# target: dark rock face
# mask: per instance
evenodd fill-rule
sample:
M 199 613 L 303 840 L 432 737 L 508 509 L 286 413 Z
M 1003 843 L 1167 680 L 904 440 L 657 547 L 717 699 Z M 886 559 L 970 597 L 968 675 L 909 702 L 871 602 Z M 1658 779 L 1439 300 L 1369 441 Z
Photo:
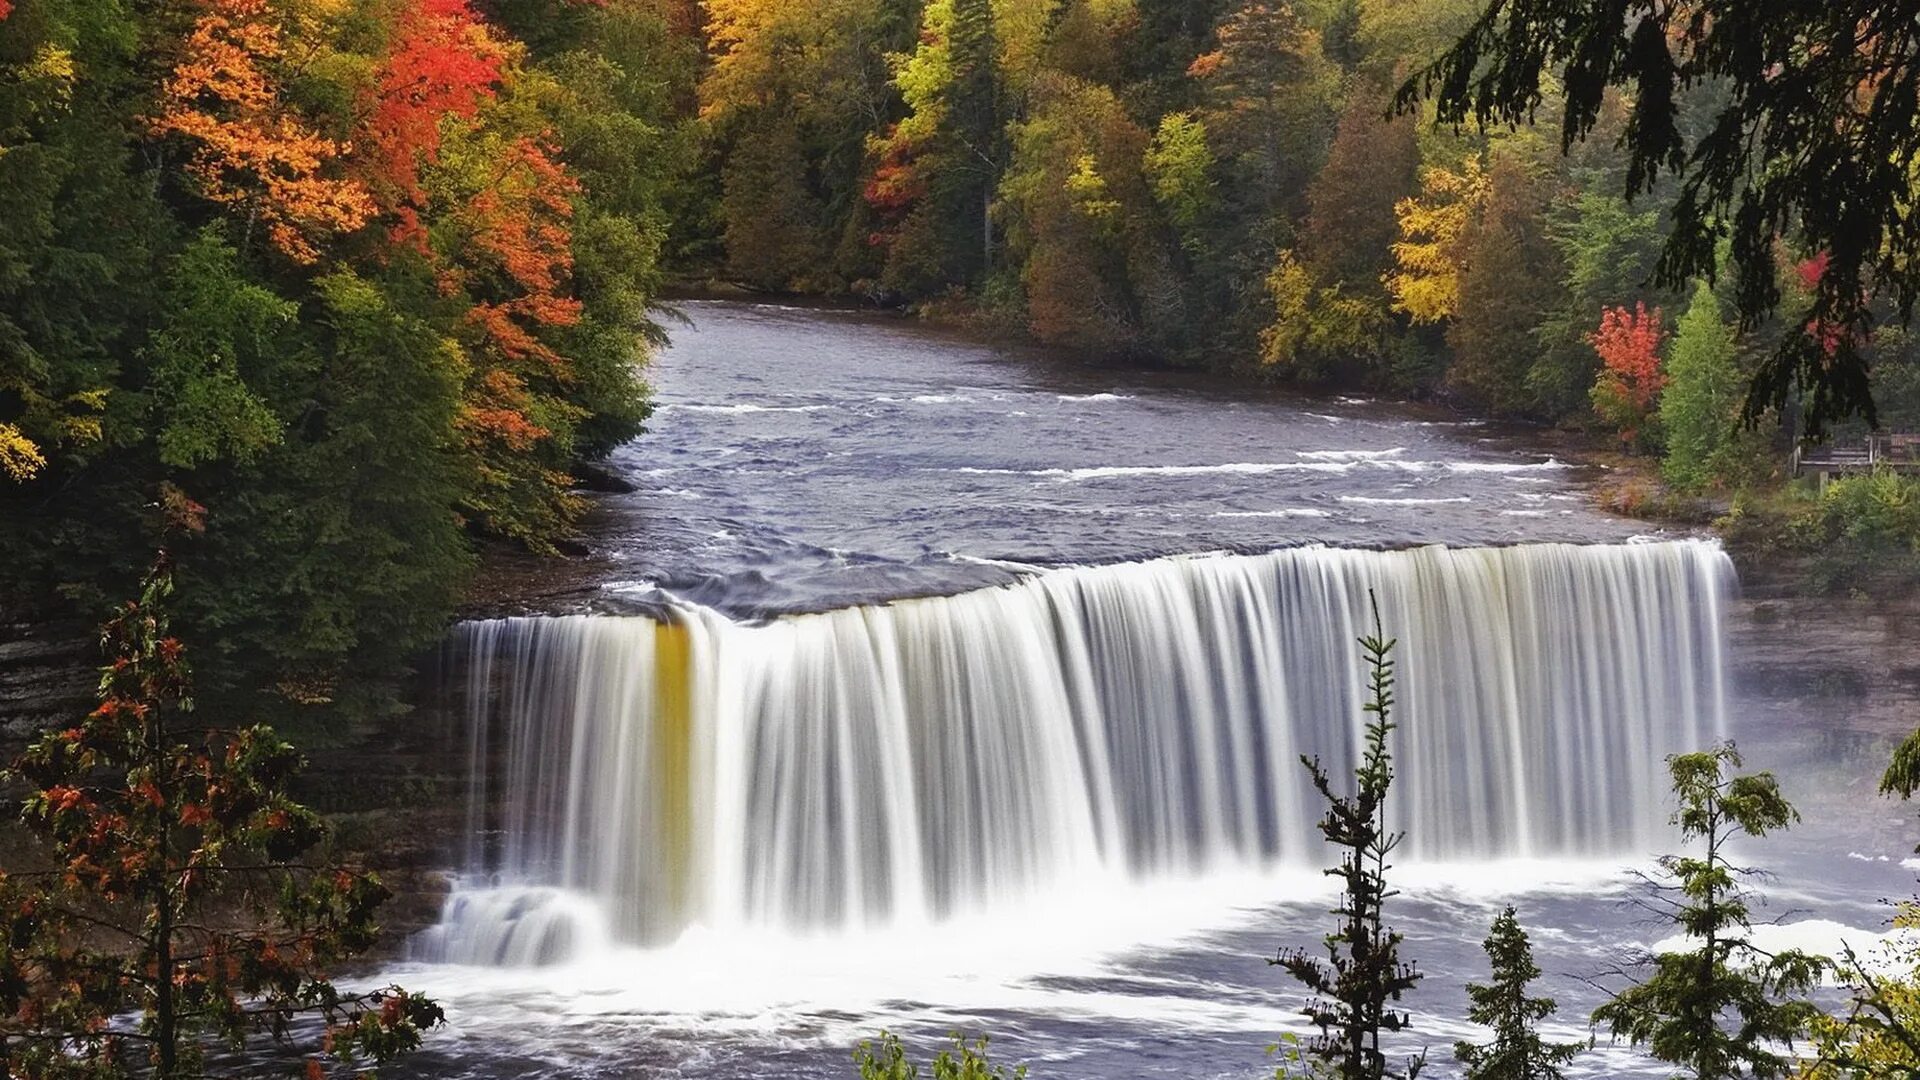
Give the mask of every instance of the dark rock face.
M 1729 722 L 1751 767 L 1773 769 L 1811 826 L 1822 819 L 1857 836 L 1862 849 L 1897 854 L 1913 847 L 1920 834 L 1916 808 L 1878 794 L 1878 782 L 1895 745 L 1920 726 L 1920 597 L 1807 596 L 1799 567 L 1743 567 L 1743 594 L 1729 609 Z
M 77 624 L 4 622 L 0 624 L 0 751 L 7 751 L 6 756 L 47 727 L 74 719 L 90 709 L 96 685 L 97 651 L 86 628 Z

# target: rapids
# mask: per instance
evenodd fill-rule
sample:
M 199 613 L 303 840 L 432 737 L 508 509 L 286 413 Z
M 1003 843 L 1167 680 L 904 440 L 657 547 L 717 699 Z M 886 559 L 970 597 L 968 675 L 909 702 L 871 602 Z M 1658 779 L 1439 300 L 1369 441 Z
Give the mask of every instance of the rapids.
M 653 373 L 661 405 L 648 434 L 611 462 L 635 490 L 597 498 L 584 577 L 527 589 L 514 616 L 465 623 L 447 643 L 440 707 L 470 780 L 464 835 L 446 838 L 453 888 L 441 919 L 380 977 L 436 995 L 451 1018 L 406 1071 L 436 1078 L 847 1078 L 851 1045 L 889 1027 L 924 1051 L 955 1029 L 993 1034 L 996 1059 L 1030 1062 L 1035 1079 L 1268 1077 L 1276 1034 L 1303 1031 L 1302 996 L 1265 959 L 1320 937 L 1331 893 L 1300 754 L 1351 762 L 1370 594 L 1398 648 L 1395 821 L 1407 831 L 1389 914 L 1427 978 L 1408 1003 L 1416 1021 L 1399 1045 L 1432 1050 L 1429 1076 L 1456 1076 L 1447 1047 L 1465 1036 L 1463 983 L 1485 974 L 1479 942 L 1501 905 L 1516 903 L 1562 1011 L 1551 1033 L 1584 1038 L 1597 973 L 1669 934 L 1632 904 L 1637 873 L 1670 848 L 1662 757 L 1731 735 L 1784 775 L 1791 793 L 1850 789 L 1863 765 L 1766 711 L 1736 685 L 1725 625 L 1739 588 L 1719 547 L 1598 514 L 1584 489 L 1593 472 L 1543 451 L 1529 437 L 1437 413 L 1356 399 L 1303 400 L 1184 375 L 1102 370 L 853 313 L 701 302 Z M 1767 934 L 1824 948 L 1877 936 L 1885 897 L 1911 891 L 1904 849 L 1865 839 L 1860 809 L 1838 802 L 1751 854 L 1778 874 Z M 1642 1056 L 1602 1042 L 1570 1076 L 1664 1076 Z

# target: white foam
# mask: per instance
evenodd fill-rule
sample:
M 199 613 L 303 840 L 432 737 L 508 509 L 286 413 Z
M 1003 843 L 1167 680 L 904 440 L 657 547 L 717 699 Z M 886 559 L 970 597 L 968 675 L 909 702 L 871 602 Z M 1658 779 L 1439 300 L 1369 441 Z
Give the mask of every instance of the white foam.
M 1406 497 L 1402 498 L 1343 495 L 1338 498 L 1344 503 L 1364 505 L 1382 505 L 1405 506 L 1451 504 L 1464 504 L 1473 502 L 1472 498 L 1467 496 L 1449 497 Z
M 1311 460 L 1280 462 L 1238 462 L 1184 465 L 1125 465 L 1031 469 L 961 467 L 950 471 L 966 474 L 997 475 L 1023 475 L 1071 482 L 1126 477 L 1224 475 L 1260 475 L 1299 472 L 1340 475 L 1359 470 L 1395 471 L 1419 475 L 1439 472 L 1463 474 L 1505 474 L 1562 469 L 1570 467 L 1552 459 L 1540 462 L 1407 461 L 1387 456 L 1393 451 L 1334 451 L 1330 452 L 1302 452 L 1300 456 Z
M 1062 402 L 1089 403 L 1101 403 L 1134 400 L 1137 395 L 1108 392 L 1078 395 L 1070 394 L 1060 394 L 1055 396 Z
M 683 403 L 668 403 L 657 406 L 656 412 L 682 411 L 705 414 L 728 415 L 745 415 L 769 413 L 810 413 L 834 410 L 835 406 L 820 404 L 788 406 L 766 405 L 754 403 L 712 404 Z
M 1252 511 L 1232 511 L 1216 512 L 1210 516 L 1217 518 L 1238 518 L 1245 519 L 1268 518 L 1328 518 L 1333 516 L 1329 511 L 1311 508 L 1283 508 L 1274 510 Z
M 1334 461 L 1375 461 L 1388 458 L 1395 458 L 1405 453 L 1405 447 L 1374 450 L 1324 450 L 1299 452 L 1298 456 L 1311 460 Z

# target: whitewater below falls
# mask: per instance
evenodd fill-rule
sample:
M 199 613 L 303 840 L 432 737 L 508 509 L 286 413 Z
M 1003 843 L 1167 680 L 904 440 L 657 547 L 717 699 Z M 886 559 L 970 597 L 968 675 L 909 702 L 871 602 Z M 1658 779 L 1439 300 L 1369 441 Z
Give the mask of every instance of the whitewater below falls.
M 1394 823 L 1407 831 L 1389 914 L 1426 977 L 1399 1045 L 1431 1050 L 1430 1076 L 1453 1076 L 1467 980 L 1485 975 L 1478 943 L 1501 906 L 1516 904 L 1562 1010 L 1553 1032 L 1580 1039 L 1599 993 L 1587 979 L 1667 934 L 1630 905 L 1635 873 L 1669 846 L 1663 757 L 1732 737 L 1773 745 L 1732 709 L 1725 621 L 1738 582 L 1711 541 L 1646 534 L 1587 508 L 1583 471 L 1528 447 L 1524 437 L 1358 399 L 1296 401 L 1174 376 L 1103 371 L 992 349 L 868 316 L 732 304 L 697 304 L 653 376 L 663 403 L 653 431 L 614 459 L 637 490 L 603 499 L 594 514 L 595 578 L 532 602 L 533 614 L 462 624 L 445 648 L 443 706 L 471 778 L 466 833 L 447 845 L 458 877 L 439 925 L 415 937 L 408 960 L 380 974 L 439 997 L 451 1020 L 405 1072 L 434 1077 L 850 1077 L 852 1045 L 890 1029 L 924 1051 L 952 1030 L 993 1035 L 995 1057 L 1049 1078 L 1270 1076 L 1266 1045 L 1303 1025 L 1300 994 L 1266 958 L 1319 939 L 1332 891 L 1302 754 L 1347 770 L 1357 752 L 1365 674 L 1354 642 L 1377 611 L 1399 646 Z M 1899 853 L 1849 850 L 1845 821 L 1818 821 L 1754 853 L 1774 869 L 1775 941 L 1871 944 L 1886 914 L 1876 901 L 1911 888 Z M 1641 1056 L 1602 1041 L 1572 1076 L 1664 1075 Z

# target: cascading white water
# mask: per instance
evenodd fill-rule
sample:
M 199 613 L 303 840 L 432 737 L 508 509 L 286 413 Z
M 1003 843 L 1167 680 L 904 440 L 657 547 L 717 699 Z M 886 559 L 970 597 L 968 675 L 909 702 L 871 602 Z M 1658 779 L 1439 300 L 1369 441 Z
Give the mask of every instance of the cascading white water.
M 1460 860 L 1515 856 L 1641 856 L 1657 844 L 1664 757 L 1722 736 L 1722 605 L 1733 575 L 1726 557 L 1708 542 L 1382 551 L 1300 548 L 1253 556 L 1209 555 L 1043 573 L 1005 588 L 742 625 L 704 608 L 676 608 L 668 619 L 585 617 L 497 620 L 462 627 L 475 771 L 468 878 L 422 946 L 437 959 L 486 964 L 549 962 L 609 942 L 663 942 L 688 925 L 815 930 L 931 920 L 1062 885 L 1319 860 L 1318 813 L 1299 755 L 1350 767 L 1361 723 L 1359 652 L 1370 589 L 1399 648 L 1396 813 L 1411 859 Z

